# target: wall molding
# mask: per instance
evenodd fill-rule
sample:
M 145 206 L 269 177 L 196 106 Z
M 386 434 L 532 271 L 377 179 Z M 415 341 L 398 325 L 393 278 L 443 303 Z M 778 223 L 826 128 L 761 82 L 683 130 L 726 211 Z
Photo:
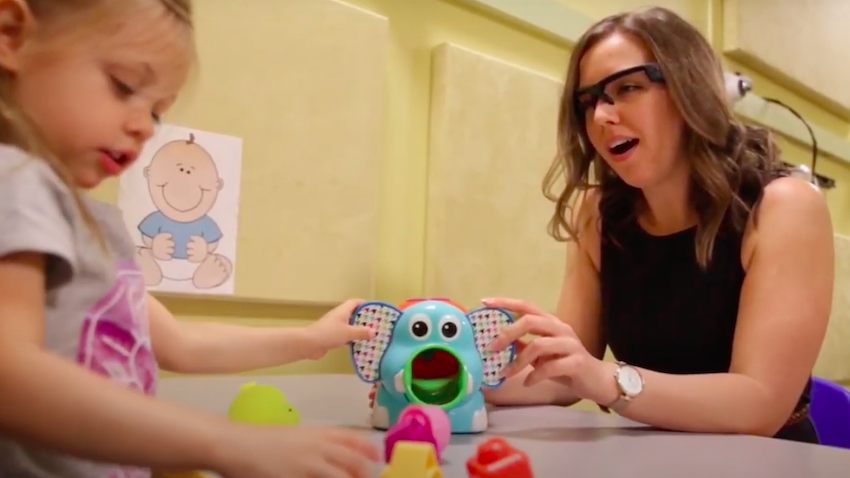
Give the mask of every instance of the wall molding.
M 570 47 L 574 45 L 586 29 L 594 23 L 593 19 L 565 5 L 553 0 L 452 0 L 455 2 L 490 14 L 514 24 L 527 27 Z M 789 111 L 782 107 L 766 101 L 757 95 L 751 93 L 735 105 L 735 112 L 746 119 L 774 131 L 790 140 L 808 147 L 813 146 L 808 131 L 802 122 Z M 818 142 L 818 151 L 850 166 L 850 140 L 817 125 L 810 124 Z

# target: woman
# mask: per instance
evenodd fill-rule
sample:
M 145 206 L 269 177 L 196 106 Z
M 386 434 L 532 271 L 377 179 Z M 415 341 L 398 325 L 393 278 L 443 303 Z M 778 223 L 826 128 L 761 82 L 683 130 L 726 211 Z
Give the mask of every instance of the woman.
M 833 283 L 833 232 L 824 196 L 812 185 L 788 175 L 767 132 L 736 121 L 725 97 L 721 66 L 707 41 L 691 25 L 667 9 L 655 8 L 606 18 L 591 28 L 578 42 L 572 54 L 561 106 L 558 155 L 544 183 L 549 192 L 563 176 L 567 186 L 558 194 L 546 194 L 557 203 L 550 231 L 558 240 L 570 239 L 567 270 L 555 315 L 515 298 L 484 299 L 485 305 L 512 309 L 520 318 L 494 341 L 492 348 L 501 349 L 530 333 L 540 338 L 522 343 L 505 385 L 486 396 L 492 404 L 570 404 L 584 398 L 639 422 L 670 430 L 761 435 L 817 443 L 817 435 L 807 414 L 810 375 L 823 341 L 830 312 Z M 619 362 L 602 361 L 608 345 Z M 572 206 L 577 191 L 581 201 Z

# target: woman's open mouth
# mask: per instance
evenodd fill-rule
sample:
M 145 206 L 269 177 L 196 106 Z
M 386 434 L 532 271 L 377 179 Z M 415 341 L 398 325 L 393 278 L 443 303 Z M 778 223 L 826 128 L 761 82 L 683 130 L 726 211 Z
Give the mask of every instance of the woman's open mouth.
M 608 150 L 614 161 L 623 161 L 629 157 L 639 143 L 638 138 L 621 138 L 609 143 Z

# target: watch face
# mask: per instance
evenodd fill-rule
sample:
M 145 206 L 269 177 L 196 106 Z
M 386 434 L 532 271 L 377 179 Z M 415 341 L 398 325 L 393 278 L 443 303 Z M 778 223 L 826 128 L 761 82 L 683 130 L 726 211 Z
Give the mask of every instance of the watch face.
M 642 390 L 643 385 L 642 380 L 637 370 L 632 367 L 625 366 L 620 368 L 619 375 L 619 383 L 625 394 L 632 396 L 639 394 Z

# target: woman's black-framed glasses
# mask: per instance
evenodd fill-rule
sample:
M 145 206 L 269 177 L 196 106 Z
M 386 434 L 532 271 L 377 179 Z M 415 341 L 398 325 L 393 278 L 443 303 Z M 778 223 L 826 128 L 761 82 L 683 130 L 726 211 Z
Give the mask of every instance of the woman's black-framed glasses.
M 627 68 L 612 74 L 594 84 L 577 90 L 573 98 L 575 110 L 578 116 L 583 116 L 586 111 L 595 107 L 598 102 L 602 101 L 608 104 L 614 104 L 617 99 L 646 85 L 647 82 L 656 83 L 664 83 L 664 77 L 660 67 L 657 63 L 648 63 Z

